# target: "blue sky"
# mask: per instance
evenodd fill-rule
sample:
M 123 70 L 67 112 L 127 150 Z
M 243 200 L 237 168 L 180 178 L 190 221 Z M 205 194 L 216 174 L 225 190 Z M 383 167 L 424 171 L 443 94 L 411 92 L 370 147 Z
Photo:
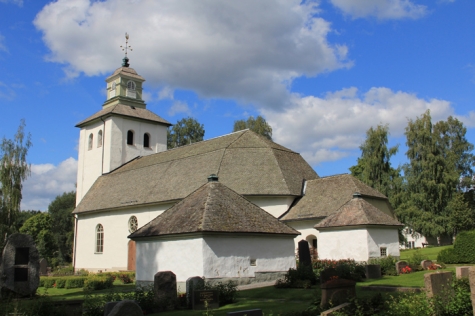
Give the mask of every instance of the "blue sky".
M 32 166 L 32 176 L 25 182 L 22 208 L 45 210 L 52 199 L 63 192 L 73 190 L 76 182 L 78 129 L 74 127 L 77 122 L 100 110 L 105 98 L 105 78 L 120 66 L 123 53 L 119 46 L 124 44 L 124 34 L 128 31 L 133 51 L 129 53 L 131 66 L 145 78 L 145 95 L 148 108 L 172 123 L 190 115 L 205 125 L 205 140 L 231 132 L 234 120 L 261 115 L 271 124 L 275 141 L 302 154 L 321 176 L 344 173 L 355 163 L 367 129 L 380 123 L 389 124 L 391 134 L 390 145 L 400 144 L 400 151 L 391 163 L 397 165 L 405 162 L 404 131 L 408 119 L 414 119 L 430 108 L 434 122 L 452 115 L 464 122 L 470 142 L 475 143 L 475 1 L 469 0 L 327 0 L 315 1 L 267 0 L 217 1 L 105 0 L 100 1 L 78 0 L 41 1 L 37 0 L 0 0 L 0 137 L 12 138 L 21 120 L 25 118 L 33 143 L 28 159 Z

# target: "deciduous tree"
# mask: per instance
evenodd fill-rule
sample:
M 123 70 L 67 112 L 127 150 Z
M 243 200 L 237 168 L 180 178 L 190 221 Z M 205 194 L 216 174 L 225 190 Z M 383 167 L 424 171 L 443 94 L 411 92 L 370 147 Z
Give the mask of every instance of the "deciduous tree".
M 252 115 L 246 120 L 238 120 L 234 122 L 233 132 L 239 131 L 241 130 L 248 129 L 267 138 L 267 139 L 272 140 L 272 128 L 263 117 L 259 115 L 255 119 Z
M 168 149 L 174 148 L 193 143 L 198 142 L 203 140 L 205 132 L 203 124 L 201 124 L 193 118 L 189 117 L 180 120 L 168 131 L 167 136 L 167 145 Z
M 72 256 L 72 251 L 74 235 L 73 228 L 74 230 L 74 220 L 71 212 L 75 209 L 76 192 L 72 191 L 70 192 L 66 192 L 56 197 L 48 206 L 48 210 L 51 220 L 51 231 L 54 238 L 56 251 L 55 256 L 60 264 L 68 263 L 71 262 Z

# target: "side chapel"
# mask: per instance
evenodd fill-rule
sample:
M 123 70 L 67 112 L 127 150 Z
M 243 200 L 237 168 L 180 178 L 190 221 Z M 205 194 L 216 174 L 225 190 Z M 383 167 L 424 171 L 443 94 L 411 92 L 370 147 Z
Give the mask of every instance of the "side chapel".
M 237 215 L 234 224 L 224 229 L 226 239 L 233 247 L 236 253 L 228 252 L 227 256 L 234 258 L 238 252 L 243 263 L 238 267 L 227 265 L 220 270 L 222 276 L 240 278 L 245 268 L 247 278 L 272 267 L 283 272 L 295 265 L 294 254 L 299 240 L 306 239 L 311 248 L 328 259 L 352 258 L 355 249 L 367 249 L 354 258 L 359 260 L 388 255 L 399 257 L 397 230 L 399 226 L 387 197 L 348 174 L 320 177 L 300 154 L 247 130 L 237 132 L 173 149 L 167 151 L 167 130 L 172 124 L 149 110 L 142 98 L 142 86 L 145 80 L 130 67 L 126 56 L 121 67 L 106 79 L 107 98 L 100 111 L 75 125 L 80 128 L 76 207 L 73 213 L 75 220 L 73 268 L 100 271 L 135 270 L 137 266 L 153 266 L 155 272 L 173 267 L 173 254 L 186 252 L 187 247 L 212 247 L 204 242 L 185 238 L 174 216 L 178 211 L 172 209 L 177 203 L 194 194 L 208 182 L 208 177 L 213 174 L 226 189 L 233 201 L 238 201 L 237 194 L 250 203 L 240 200 L 239 205 L 247 205 L 243 214 L 259 213 L 259 225 L 253 225 Z M 250 253 L 257 250 L 244 251 L 243 245 L 253 243 L 252 234 L 256 235 L 274 236 L 265 249 L 274 249 L 272 245 L 281 241 L 285 251 L 266 252 L 266 256 L 288 265 L 264 263 Z M 208 237 L 205 226 L 198 221 L 189 223 L 195 233 L 199 232 L 201 237 L 218 245 L 220 238 Z M 314 228 L 318 224 L 334 214 L 343 213 L 345 218 Z M 363 204 L 357 201 L 358 207 L 344 206 L 351 202 L 356 191 Z M 188 276 L 185 268 L 177 281 L 183 281 L 199 272 L 193 271 Z M 161 214 L 174 223 L 176 230 L 168 230 Z M 215 220 L 228 213 L 220 212 L 214 205 L 212 214 Z M 182 210 L 181 222 L 195 214 L 189 210 Z M 160 223 L 152 235 L 145 233 L 153 222 Z M 172 239 L 180 244 L 180 250 L 166 246 Z M 206 278 L 220 278 L 218 274 L 209 269 Z M 242 226 L 257 227 L 254 232 Z M 356 215 L 347 217 L 353 210 L 357 211 Z M 261 211 L 270 214 L 272 218 L 262 215 Z M 153 255 L 143 255 L 148 251 L 154 251 Z M 136 250 L 136 243 L 144 246 Z M 145 256 L 152 263 L 143 262 Z M 154 278 L 151 274 L 142 280 Z M 213 229 L 222 226 L 214 223 Z

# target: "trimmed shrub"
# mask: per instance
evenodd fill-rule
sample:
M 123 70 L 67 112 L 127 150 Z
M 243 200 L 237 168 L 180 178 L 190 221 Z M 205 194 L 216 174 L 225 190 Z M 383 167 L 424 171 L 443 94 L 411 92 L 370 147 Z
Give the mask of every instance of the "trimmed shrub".
M 388 275 L 393 276 L 397 275 L 397 273 L 395 265 L 398 260 L 395 258 L 391 256 L 386 256 L 388 257 L 374 258 L 369 259 L 368 264 L 379 264 L 381 267 L 381 271 L 382 275 Z
M 420 250 L 419 249 L 415 251 L 407 261 L 409 265 L 414 272 L 423 270 L 422 266 L 420 265 L 423 260 L 425 259 Z
M 124 284 L 129 284 L 134 282 L 135 278 L 135 272 L 121 272 L 116 274 L 116 278 L 117 278 Z
M 55 278 L 53 277 L 42 277 L 44 278 L 40 278 L 40 287 L 42 282 L 43 283 L 42 286 L 46 288 L 52 288 L 55 283 Z
M 80 288 L 84 287 L 84 283 L 87 278 L 88 277 L 70 277 L 66 279 L 65 288 L 67 289 L 76 288 Z
M 460 261 L 457 263 L 475 263 L 475 230 L 471 230 L 473 231 L 468 231 L 460 232 L 457 236 L 454 244 L 454 248 L 457 258 Z
M 320 273 L 324 270 L 328 268 L 335 268 L 339 277 L 345 279 L 350 279 L 356 281 L 361 281 L 365 276 L 365 262 L 358 263 L 353 259 L 342 259 L 340 260 L 315 260 L 313 263 L 313 271 L 318 281 L 320 277 Z
M 96 274 L 98 275 L 92 275 L 88 276 L 84 282 L 84 286 L 83 289 L 86 290 L 97 290 L 106 289 L 112 287 L 112 285 L 114 281 L 113 277 L 109 274 L 110 275 L 102 275 Z
M 447 248 L 449 249 L 444 249 L 438 253 L 437 259 L 437 263 L 453 264 L 458 263 L 459 263 L 459 259 L 456 253 L 455 249 L 451 248 Z
M 284 277 L 284 279 L 277 280 L 274 286 L 277 288 L 310 288 L 312 284 L 316 284 L 317 279 L 313 271 L 308 267 L 301 266 L 296 269 L 290 268 Z

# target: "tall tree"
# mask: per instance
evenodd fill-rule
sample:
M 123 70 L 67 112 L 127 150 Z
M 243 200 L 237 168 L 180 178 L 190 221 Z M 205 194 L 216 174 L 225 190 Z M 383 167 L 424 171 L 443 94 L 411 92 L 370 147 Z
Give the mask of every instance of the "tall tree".
M 54 238 L 57 259 L 59 264 L 62 264 L 71 262 L 74 233 L 73 231 L 74 227 L 74 220 L 72 216 L 72 212 L 75 208 L 76 192 L 72 191 L 70 192 L 66 192 L 56 197 L 48 206 L 48 210 L 51 220 L 51 231 Z
M 451 229 L 452 223 L 450 212 L 452 208 L 460 211 L 460 203 L 451 202 L 456 192 L 460 189 L 461 177 L 472 177 L 475 159 L 472 153 L 473 145 L 469 143 L 465 137 L 466 130 L 461 122 L 451 117 L 446 121 L 440 121 L 433 126 L 429 110 L 415 120 L 410 120 L 406 129 L 407 144 L 408 149 L 406 154 L 410 162 L 404 165 L 404 172 L 406 180 L 405 201 L 398 210 L 399 217 L 406 223 L 410 225 L 417 231 L 426 236 L 437 237 L 453 233 Z
M 241 130 L 248 129 L 267 138 L 267 139 L 272 140 L 272 128 L 263 117 L 259 115 L 255 119 L 252 115 L 246 120 L 248 121 L 242 120 L 238 120 L 234 122 L 233 133 Z
M 53 236 L 51 218 L 49 214 L 41 212 L 41 213 L 35 215 L 26 220 L 22 227 L 20 229 L 21 233 L 30 235 L 33 239 L 39 252 L 41 257 L 48 259 L 51 263 L 51 260 L 54 256 L 56 249 Z
M 203 124 L 201 124 L 193 118 L 189 117 L 180 120 L 168 131 L 167 136 L 167 145 L 168 149 L 174 148 L 193 143 L 198 142 L 203 140 L 205 132 Z
M 400 188 L 400 169 L 395 169 L 391 167 L 390 160 L 398 151 L 398 146 L 388 148 L 388 138 L 389 130 L 388 125 L 379 125 L 375 128 L 371 127 L 366 133 L 366 139 L 360 147 L 361 151 L 361 156 L 357 161 L 357 165 L 350 167 L 351 174 L 356 177 L 366 184 L 376 189 L 390 198 L 393 205 L 395 207 L 394 203 L 397 203 L 398 188 Z
M 3 240 L 0 241 L 0 247 L 2 248 L 8 234 L 13 233 L 13 226 L 16 221 L 16 217 L 20 211 L 20 205 L 22 197 L 22 192 L 23 181 L 30 175 L 30 166 L 26 160 L 28 151 L 32 144 L 30 134 L 26 135 L 24 131 L 26 121 L 22 120 L 13 140 L 9 139 L 3 138 L 0 147 L 1 160 L 0 161 L 0 204 L 0 232 Z

